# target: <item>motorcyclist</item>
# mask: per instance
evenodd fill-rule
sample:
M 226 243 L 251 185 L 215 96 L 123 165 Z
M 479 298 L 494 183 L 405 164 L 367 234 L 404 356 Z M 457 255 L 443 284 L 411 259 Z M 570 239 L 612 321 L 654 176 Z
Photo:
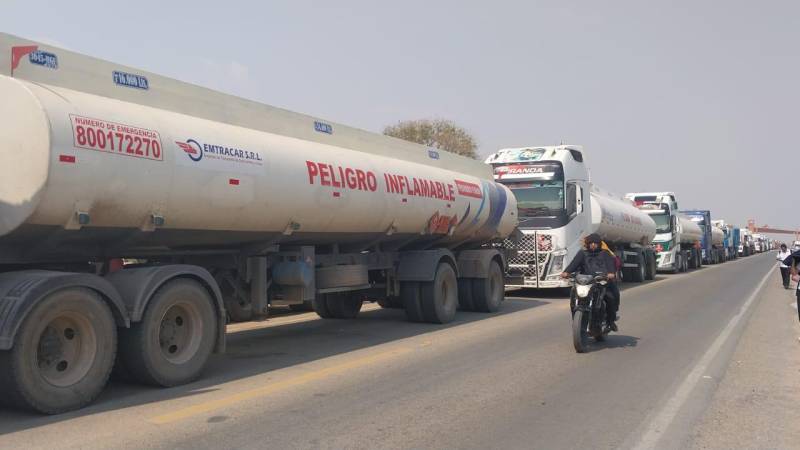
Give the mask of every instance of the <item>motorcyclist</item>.
M 608 281 L 606 288 L 606 309 L 607 315 L 606 320 L 609 328 L 614 331 L 619 331 L 616 322 L 616 318 L 619 307 L 620 293 L 616 281 L 616 263 L 615 259 L 609 252 L 602 249 L 602 240 L 599 235 L 594 233 L 587 236 L 584 240 L 585 246 L 585 250 L 578 253 L 561 275 L 562 278 L 568 278 L 571 273 L 576 272 L 593 275 L 597 273 L 602 273 L 606 274 Z

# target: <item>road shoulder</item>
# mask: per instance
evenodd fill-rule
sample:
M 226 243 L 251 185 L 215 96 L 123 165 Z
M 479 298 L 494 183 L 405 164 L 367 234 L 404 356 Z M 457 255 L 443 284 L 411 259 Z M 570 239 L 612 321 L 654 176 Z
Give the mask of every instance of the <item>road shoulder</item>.
M 780 285 L 780 274 L 776 271 L 760 294 L 761 298 L 737 345 L 729 366 L 709 406 L 695 427 L 690 438 L 691 448 L 702 449 L 763 448 L 800 448 L 800 339 L 800 324 L 797 318 L 797 311 L 791 305 L 795 300 L 794 291 L 783 289 Z

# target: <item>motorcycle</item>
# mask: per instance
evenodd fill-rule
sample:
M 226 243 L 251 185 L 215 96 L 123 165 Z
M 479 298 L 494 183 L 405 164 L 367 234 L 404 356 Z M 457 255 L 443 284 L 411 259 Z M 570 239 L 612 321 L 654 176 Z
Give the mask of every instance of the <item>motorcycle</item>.
M 606 274 L 597 274 L 593 275 L 583 274 L 577 274 L 572 277 L 574 281 L 571 294 L 572 326 L 573 342 L 576 352 L 583 353 L 588 350 L 588 337 L 592 337 L 598 342 L 603 342 L 610 329 L 606 322 L 606 288 L 608 281 Z

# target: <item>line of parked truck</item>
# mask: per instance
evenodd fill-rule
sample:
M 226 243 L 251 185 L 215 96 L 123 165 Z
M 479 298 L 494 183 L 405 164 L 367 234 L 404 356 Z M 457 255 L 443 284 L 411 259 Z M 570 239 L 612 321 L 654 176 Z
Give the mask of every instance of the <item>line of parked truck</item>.
M 727 223 L 723 220 L 713 220 L 709 209 L 680 210 L 675 192 L 632 192 L 618 198 L 601 190 L 591 182 L 583 148 L 575 145 L 561 145 L 502 149 L 484 161 L 493 166 L 495 180 L 509 187 L 516 198 L 519 212 L 518 237 L 506 240 L 505 246 L 516 251 L 508 260 L 507 287 L 566 288 L 571 283 L 558 277 L 564 267 L 583 247 L 583 237 L 591 233 L 598 233 L 620 261 L 621 280 L 639 282 L 654 278 L 657 272 L 679 273 L 711 264 L 717 264 L 770 249 L 772 242 L 765 237 Z
M 715 225 L 708 210 L 679 211 L 674 193 L 634 193 L 618 198 L 592 185 L 581 146 L 531 147 L 501 150 L 483 162 L 204 89 L 151 73 L 0 33 L 0 232 L 0 403 L 52 414 L 79 408 L 96 399 L 113 371 L 131 380 L 155 386 L 177 386 L 199 379 L 213 352 L 225 352 L 227 323 L 265 316 L 273 305 L 312 309 L 323 319 L 354 319 L 367 299 L 387 308 L 402 308 L 411 322 L 447 323 L 458 311 L 496 312 L 504 298 L 504 284 L 540 288 L 568 287 L 559 275 L 590 232 L 600 233 L 620 261 L 620 277 L 635 281 L 653 279 L 659 270 L 678 272 L 760 251 L 769 245 L 764 239 L 723 223 Z

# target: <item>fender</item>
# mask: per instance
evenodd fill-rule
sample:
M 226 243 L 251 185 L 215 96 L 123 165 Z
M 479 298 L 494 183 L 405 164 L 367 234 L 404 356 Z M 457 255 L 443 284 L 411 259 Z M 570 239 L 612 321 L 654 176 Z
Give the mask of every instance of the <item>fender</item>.
M 107 276 L 106 280 L 116 288 L 130 313 L 131 322 L 140 322 L 149 303 L 156 291 L 167 282 L 173 279 L 181 277 L 194 279 L 202 284 L 210 293 L 217 313 L 218 329 L 215 352 L 222 353 L 225 349 L 225 311 L 221 293 L 217 283 L 209 272 L 200 266 L 176 264 L 172 265 L 141 267 L 120 270 Z
M 503 271 L 506 271 L 506 261 L 503 254 L 498 249 L 476 249 L 474 250 L 466 250 L 462 251 L 457 254 L 457 259 L 459 276 L 465 278 L 488 278 L 490 263 L 494 260 L 498 260 Z
M 91 289 L 99 293 L 110 307 L 116 323 L 120 327 L 129 327 L 131 322 L 129 313 L 121 296 L 114 286 L 105 279 L 94 274 L 36 270 L 9 272 L 0 274 L 0 350 L 9 350 L 13 347 L 14 339 L 21 324 L 33 308 L 42 300 L 52 293 L 66 288 L 79 287 Z
M 438 265 L 441 261 L 445 261 L 452 265 L 458 277 L 459 268 L 456 263 L 456 259 L 451 251 L 442 248 L 438 249 L 401 252 L 400 257 L 399 266 L 397 272 L 398 281 L 415 281 L 428 282 L 433 281 L 435 276 Z

